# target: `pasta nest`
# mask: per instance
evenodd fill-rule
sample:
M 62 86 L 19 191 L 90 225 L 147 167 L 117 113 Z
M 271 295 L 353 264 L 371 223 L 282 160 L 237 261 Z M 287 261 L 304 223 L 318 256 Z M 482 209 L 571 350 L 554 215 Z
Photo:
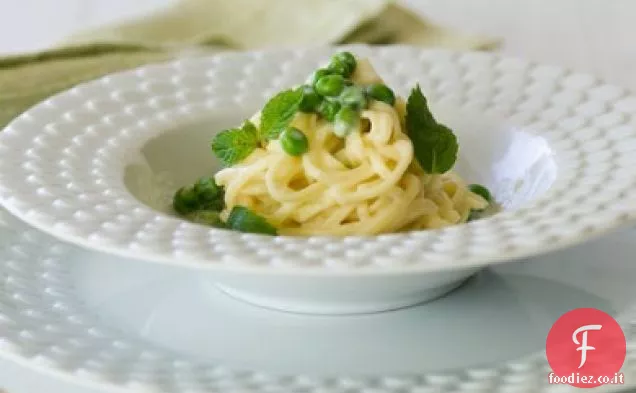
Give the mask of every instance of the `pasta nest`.
M 225 208 L 221 215 L 224 220 L 235 205 L 245 206 L 265 218 L 276 227 L 280 235 L 371 235 L 421 229 L 433 229 L 466 222 L 472 209 L 484 209 L 489 204 L 484 198 L 470 191 L 462 178 L 452 171 L 442 174 L 426 174 L 415 160 L 413 145 L 405 130 L 406 102 L 398 97 L 394 106 L 378 101 L 372 101 L 368 108 L 362 111 L 359 129 L 343 138 L 334 135 L 333 124 L 312 113 L 297 113 L 291 124 L 305 134 L 309 142 L 309 151 L 298 158 L 284 152 L 278 140 L 273 140 L 258 148 L 240 163 L 221 170 L 215 176 L 215 181 L 225 188 Z M 384 83 L 366 59 L 361 59 L 352 78 L 355 84 Z M 258 113 L 250 119 L 258 128 L 260 121 Z

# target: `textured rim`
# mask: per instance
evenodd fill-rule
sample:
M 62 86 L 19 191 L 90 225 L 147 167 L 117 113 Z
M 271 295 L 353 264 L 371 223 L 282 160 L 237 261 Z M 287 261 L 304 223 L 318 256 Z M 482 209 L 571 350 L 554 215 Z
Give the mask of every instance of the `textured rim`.
M 348 392 L 416 393 L 427 392 L 447 393 L 454 392 L 542 392 L 567 390 L 566 386 L 548 385 L 546 376 L 550 371 L 543 351 L 518 359 L 512 359 L 495 366 L 459 370 L 454 372 L 399 376 L 385 375 L 364 378 L 345 376 L 318 378 L 299 375 L 274 376 L 255 370 L 236 370 L 212 363 L 203 363 L 133 337 L 107 326 L 76 296 L 66 259 L 75 248 L 60 243 L 35 230 L 23 229 L 21 224 L 10 231 L 0 223 L 1 241 L 3 262 L 0 266 L 0 278 L 4 284 L 0 288 L 0 356 L 70 382 L 118 391 L 160 391 L 164 393 L 189 392 L 193 393 L 214 392 L 222 393 L 251 392 L 303 393 Z M 619 321 L 628 340 L 628 354 L 623 370 L 627 382 L 636 377 L 636 346 L 636 306 L 620 315 Z M 596 389 L 605 392 L 622 387 L 606 385 Z
M 224 54 L 211 57 L 184 59 L 104 77 L 53 97 L 16 118 L 0 135 L 0 199 L 8 210 L 32 226 L 79 245 L 127 257 L 198 268 L 218 268 L 270 272 L 387 273 L 408 270 L 430 271 L 491 264 L 569 246 L 616 228 L 636 218 L 636 173 L 632 168 L 636 146 L 636 98 L 620 88 L 602 82 L 589 75 L 492 54 L 396 47 L 373 48 L 358 46 L 348 48 L 371 59 L 401 95 L 417 82 L 429 93 L 433 101 L 501 116 L 512 124 L 540 133 L 550 144 L 558 161 L 558 178 L 548 193 L 519 209 L 502 212 L 490 218 L 444 229 L 367 237 L 281 237 L 273 238 L 205 228 L 155 211 L 137 201 L 124 187 L 122 176 L 125 159 L 162 130 L 173 127 L 203 115 L 225 110 L 230 106 L 257 106 L 275 91 L 304 79 L 308 72 L 326 60 L 335 49 L 287 50 Z

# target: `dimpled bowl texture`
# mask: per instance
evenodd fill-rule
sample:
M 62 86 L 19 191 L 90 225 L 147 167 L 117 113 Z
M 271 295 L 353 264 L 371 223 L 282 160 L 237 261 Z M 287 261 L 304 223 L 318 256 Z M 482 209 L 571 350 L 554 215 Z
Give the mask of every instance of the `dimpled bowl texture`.
M 8 210 L 27 223 L 58 238 L 94 250 L 145 261 L 196 269 L 229 295 L 267 307 L 307 313 L 352 313 L 388 310 L 434 299 L 453 289 L 484 267 L 576 244 L 631 222 L 636 211 L 635 126 L 636 99 L 623 89 L 603 83 L 592 76 L 492 54 L 411 48 L 355 46 L 344 48 L 370 60 L 389 86 L 404 97 L 419 82 L 438 120 L 456 132 L 461 150 L 455 170 L 469 182 L 489 186 L 503 210 L 490 217 L 445 229 L 373 236 L 333 237 L 270 237 L 209 228 L 181 220 L 169 209 L 173 191 L 202 175 L 211 175 L 221 167 L 210 150 L 209 141 L 219 131 L 236 125 L 256 111 L 276 92 L 301 82 L 338 49 L 320 48 L 231 53 L 148 66 L 96 80 L 51 98 L 16 118 L 0 135 L 0 200 Z

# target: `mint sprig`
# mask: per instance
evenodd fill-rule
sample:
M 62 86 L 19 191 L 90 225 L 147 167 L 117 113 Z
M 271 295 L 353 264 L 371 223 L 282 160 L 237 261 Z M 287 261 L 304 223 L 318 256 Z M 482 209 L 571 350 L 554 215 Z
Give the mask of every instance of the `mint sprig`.
M 413 144 L 415 157 L 424 171 L 430 174 L 438 174 L 445 173 L 453 167 L 457 158 L 458 148 L 457 140 L 452 130 L 436 121 L 431 113 L 426 100 L 418 84 L 412 90 L 407 102 L 406 127 L 407 133 Z
M 234 128 L 220 132 L 212 141 L 212 149 L 215 155 L 228 167 L 240 162 L 248 156 L 260 145 L 269 140 L 276 139 L 292 120 L 298 110 L 302 95 L 302 89 L 286 90 L 277 94 L 268 101 L 261 112 L 260 125 L 260 130 L 251 122 L 247 121 L 239 128 Z
M 261 113 L 260 136 L 260 140 L 272 140 L 277 138 L 280 134 L 290 123 L 299 109 L 299 105 L 303 94 L 302 89 L 296 89 L 292 90 L 286 90 L 279 93 L 270 99 L 265 105 Z
M 224 165 L 229 166 L 233 165 L 241 161 L 251 154 L 259 144 L 258 131 L 252 122 L 246 121 L 241 128 L 236 128 L 223 131 L 216 135 L 212 142 L 212 149 L 217 158 L 222 161 Z

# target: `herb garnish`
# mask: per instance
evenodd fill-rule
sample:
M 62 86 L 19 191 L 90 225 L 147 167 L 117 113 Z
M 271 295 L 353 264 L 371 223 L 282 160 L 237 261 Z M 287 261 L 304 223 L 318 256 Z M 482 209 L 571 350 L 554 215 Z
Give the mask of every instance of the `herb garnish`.
M 418 84 L 412 90 L 407 102 L 406 127 L 407 133 L 413 144 L 415 157 L 424 171 L 430 174 L 441 174 L 446 172 L 452 168 L 456 160 L 458 151 L 458 145 L 456 137 L 452 131 L 444 125 L 437 122 L 434 118 L 428 107 L 427 101 L 422 92 Z

